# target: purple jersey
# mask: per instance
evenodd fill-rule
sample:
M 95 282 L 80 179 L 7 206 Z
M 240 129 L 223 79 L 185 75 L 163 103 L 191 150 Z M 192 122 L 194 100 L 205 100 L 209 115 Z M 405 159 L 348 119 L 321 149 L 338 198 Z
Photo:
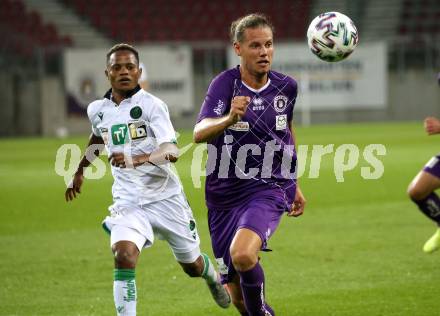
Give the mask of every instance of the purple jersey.
M 428 161 L 423 169 L 423 171 L 427 172 L 434 176 L 438 178 L 440 178 L 440 154 L 438 155 L 433 157 Z
M 207 93 L 198 118 L 198 122 L 206 118 L 216 118 L 228 115 L 232 99 L 236 96 L 249 96 L 251 100 L 244 116 L 240 121 L 226 129 L 223 134 L 208 142 L 208 151 L 206 193 L 206 200 L 208 208 L 229 209 L 267 190 L 283 190 L 287 208 L 292 203 L 295 195 L 296 183 L 295 173 L 296 161 L 296 154 L 290 128 L 297 91 L 297 85 L 296 81 L 285 75 L 273 71 L 269 72 L 267 84 L 258 90 L 253 89 L 241 81 L 239 66 L 223 72 L 212 81 Z

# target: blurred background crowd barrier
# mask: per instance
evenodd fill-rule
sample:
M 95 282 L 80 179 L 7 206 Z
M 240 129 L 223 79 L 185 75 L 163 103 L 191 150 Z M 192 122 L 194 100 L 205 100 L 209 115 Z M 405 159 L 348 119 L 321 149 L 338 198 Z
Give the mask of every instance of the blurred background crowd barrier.
M 300 89 L 295 118 L 296 123 L 306 125 L 320 123 L 413 120 L 419 120 L 428 115 L 440 116 L 440 89 L 437 79 L 440 68 L 440 2 L 436 0 L 275 0 L 212 1 L 208 0 L 125 0 L 0 0 L 0 83 L 0 137 L 19 136 L 64 136 L 87 133 L 91 130 L 86 115 L 87 103 L 102 96 L 109 87 L 104 75 L 106 51 L 113 45 L 120 42 L 132 44 L 138 49 L 147 74 L 148 89 L 167 103 L 176 128 L 192 128 L 208 85 L 214 76 L 228 67 L 235 66 L 238 62 L 232 51 L 228 33 L 231 21 L 250 12 L 260 12 L 269 16 L 275 27 L 275 56 L 273 68 L 288 74 L 298 80 Z M 319 60 L 307 50 L 306 33 L 309 22 L 318 14 L 327 11 L 338 11 L 351 17 L 359 31 L 360 43 L 356 51 L 345 61 L 338 63 L 326 63 Z

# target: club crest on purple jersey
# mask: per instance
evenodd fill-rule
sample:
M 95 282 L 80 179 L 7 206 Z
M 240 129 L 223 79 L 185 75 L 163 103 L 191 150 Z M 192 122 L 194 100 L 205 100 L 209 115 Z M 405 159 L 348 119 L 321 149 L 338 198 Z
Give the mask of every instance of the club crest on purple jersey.
M 286 96 L 282 95 L 277 95 L 274 99 L 274 107 L 277 112 L 282 113 L 287 107 L 288 102 L 288 98 Z

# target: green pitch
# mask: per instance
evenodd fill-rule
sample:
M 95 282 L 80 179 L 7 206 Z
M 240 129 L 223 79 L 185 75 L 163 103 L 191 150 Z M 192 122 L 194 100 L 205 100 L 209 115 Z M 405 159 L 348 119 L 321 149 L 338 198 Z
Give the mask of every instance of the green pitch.
M 343 143 L 356 144 L 360 150 L 359 165 L 344 174 L 345 182 L 336 182 L 333 167 L 334 153 L 323 157 L 319 178 L 308 179 L 311 147 L 305 173 L 299 181 L 308 202 L 305 215 L 297 219 L 285 218 L 269 245 L 275 252 L 262 254 L 262 263 L 266 272 L 268 300 L 280 315 L 348 315 L 438 316 L 440 309 L 440 252 L 427 255 L 422 252 L 422 244 L 434 233 L 435 226 L 426 219 L 406 197 L 406 187 L 425 162 L 439 150 L 439 138 L 425 136 L 421 123 L 338 125 L 297 128 L 298 144 L 335 144 L 335 149 Z M 111 178 L 109 173 L 101 180 L 86 180 L 81 197 L 69 205 L 64 202 L 64 181 L 54 171 L 56 150 L 64 143 L 75 143 L 83 147 L 86 137 L 65 140 L 43 139 L 13 139 L 0 141 L 0 276 L 0 315 L 84 315 L 114 315 L 112 288 L 113 266 L 108 237 L 99 225 L 107 213 L 107 207 L 111 202 Z M 221 310 L 215 306 L 201 279 L 190 279 L 179 268 L 165 242 L 157 240 L 154 247 L 142 253 L 137 271 L 138 298 L 138 315 L 235 315 L 235 309 Z M 190 172 L 191 150 L 176 163 L 196 218 L 202 241 L 202 249 L 211 254 L 202 189 L 194 188 Z M 364 180 L 361 176 L 361 167 L 369 166 L 362 158 L 362 149 L 373 142 L 386 145 L 387 155 L 379 158 L 384 164 L 384 174 L 379 180 Z M 184 132 L 179 140 L 180 147 L 189 144 L 191 133 Z

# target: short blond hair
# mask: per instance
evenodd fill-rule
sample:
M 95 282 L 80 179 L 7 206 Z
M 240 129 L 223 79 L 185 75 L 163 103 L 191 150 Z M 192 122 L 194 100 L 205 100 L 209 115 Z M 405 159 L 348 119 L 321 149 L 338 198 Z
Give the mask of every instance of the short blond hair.
M 244 39 L 244 31 L 249 28 L 266 27 L 270 28 L 273 34 L 274 32 L 274 27 L 267 16 L 263 14 L 259 13 L 253 13 L 242 17 L 232 22 L 230 30 L 230 36 L 232 43 L 238 42 L 242 42 Z

